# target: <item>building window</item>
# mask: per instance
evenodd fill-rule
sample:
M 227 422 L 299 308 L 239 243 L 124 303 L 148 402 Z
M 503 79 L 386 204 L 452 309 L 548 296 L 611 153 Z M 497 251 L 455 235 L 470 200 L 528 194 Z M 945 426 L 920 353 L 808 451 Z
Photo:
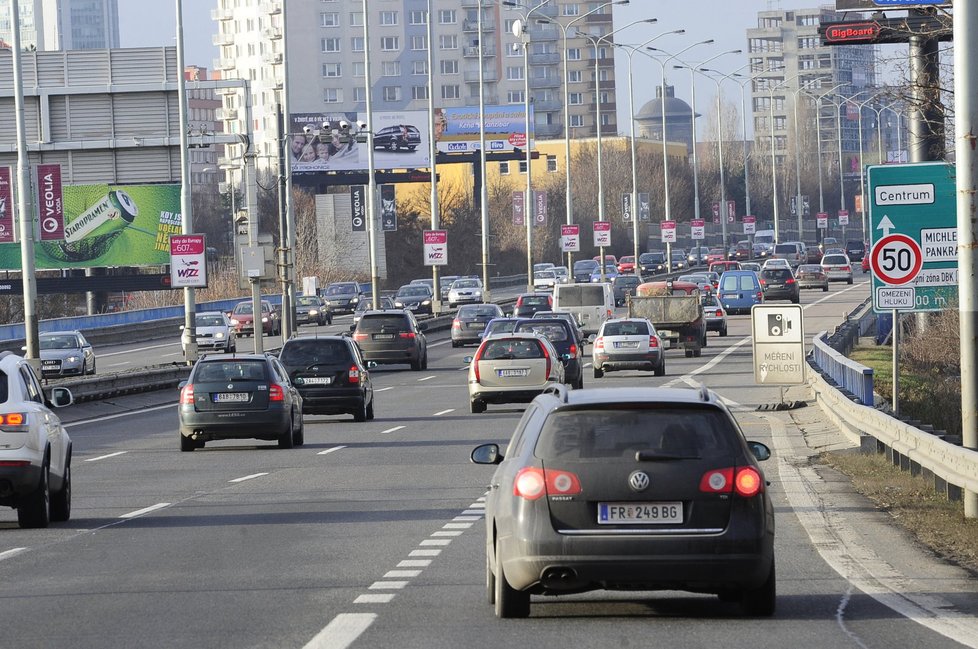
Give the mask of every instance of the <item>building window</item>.
M 361 36 L 356 36 L 351 38 L 351 50 L 354 52 L 360 53 L 364 52 L 364 38 Z
M 580 48 L 569 48 L 567 51 L 567 61 L 578 61 L 582 60 L 582 53 Z
M 521 90 L 511 90 L 507 92 L 507 104 L 521 104 L 525 103 L 524 98 L 524 92 Z
M 447 75 L 457 75 L 459 72 L 458 60 L 451 59 L 449 60 L 441 60 L 440 65 L 441 73 Z
M 383 26 L 394 26 L 398 24 L 398 11 L 382 11 L 380 15 L 380 24 Z
M 339 22 L 339 12 L 324 12 L 320 14 L 321 27 L 338 27 L 340 23 Z
M 447 10 L 443 9 L 438 11 L 439 20 L 439 24 L 457 24 L 457 14 L 455 10 L 451 9 Z
M 458 49 L 458 35 L 440 35 L 439 38 L 439 48 L 442 50 L 451 50 Z
M 583 115 L 570 115 L 570 127 L 584 127 L 584 119 Z
M 527 163 L 525 160 L 521 160 L 520 162 L 519 160 L 519 173 L 524 174 L 528 173 L 527 172 Z
M 578 70 L 572 70 L 568 72 L 568 83 L 579 83 L 583 81 L 582 71 Z
M 410 12 L 410 16 L 409 20 L 411 25 L 427 25 L 427 12 L 423 10 L 414 10 Z
M 416 35 L 411 37 L 411 50 L 416 51 L 427 51 L 427 36 Z
M 819 37 L 803 37 L 798 39 L 798 49 L 813 49 L 819 47 Z
M 426 60 L 417 60 L 412 62 L 412 75 L 427 75 L 428 69 Z
M 499 175 L 510 175 L 510 169 L 509 162 L 499 162 Z
M 576 93 L 569 93 L 568 97 L 570 105 L 584 105 L 584 93 L 574 92 Z
M 335 53 L 341 51 L 341 42 L 340 38 L 333 37 L 335 38 L 327 38 L 321 39 L 321 51 L 324 53 Z
M 524 68 L 521 66 L 508 66 L 506 69 L 506 78 L 511 81 L 520 80 L 524 80 Z
M 356 61 L 352 63 L 353 67 L 352 76 L 355 78 L 363 78 L 365 75 L 365 63 L 362 61 Z
M 421 86 L 412 86 L 412 99 L 417 100 L 428 100 L 428 87 L 425 85 Z
M 323 99 L 325 103 L 342 103 L 343 99 L 342 93 L 342 89 L 334 88 L 325 88 L 324 90 Z
M 401 90 L 400 86 L 385 86 L 383 89 L 383 100 L 389 102 L 393 102 L 400 101 L 401 97 Z
M 400 49 L 398 36 L 386 36 L 381 38 L 381 47 L 382 51 L 397 51 Z
M 363 12 L 350 12 L 350 26 L 357 27 L 361 27 L 364 25 L 363 16 Z
M 460 85 L 441 85 L 441 99 L 459 99 L 461 96 L 460 89 Z
M 382 64 L 382 76 L 389 77 L 397 77 L 401 75 L 400 61 L 384 61 Z
M 366 102 L 366 88 L 361 86 L 353 87 L 353 98 L 354 102 L 361 103 Z
M 556 155 L 547 155 L 546 160 L 546 166 L 547 172 L 552 173 L 556 173 L 558 170 L 557 159 Z
M 322 65 L 322 76 L 328 78 L 336 78 L 342 76 L 340 63 L 326 63 Z
M 580 8 L 578 3 L 567 3 L 562 6 L 562 16 L 578 16 L 580 13 Z

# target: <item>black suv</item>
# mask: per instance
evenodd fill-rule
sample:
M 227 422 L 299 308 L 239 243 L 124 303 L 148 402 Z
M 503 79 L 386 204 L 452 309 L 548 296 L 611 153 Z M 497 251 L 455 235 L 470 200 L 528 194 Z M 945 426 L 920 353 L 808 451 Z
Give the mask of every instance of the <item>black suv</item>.
M 620 275 L 613 280 L 613 294 L 616 307 L 625 305 L 628 295 L 635 295 L 637 287 L 642 283 L 641 278 L 635 275 Z
M 374 135 L 373 140 L 373 145 L 374 149 L 381 148 L 387 149 L 393 152 L 403 149 L 414 152 L 421 144 L 421 135 L 419 130 L 415 127 L 411 125 L 397 125 L 383 128 Z
M 845 252 L 846 254 L 852 262 L 861 262 L 866 253 L 866 244 L 861 240 L 847 240 L 845 247 Z
M 641 253 L 638 261 L 640 275 L 644 277 L 650 276 L 666 272 L 666 260 L 665 253 L 660 251 Z
M 793 303 L 800 303 L 800 289 L 792 271 L 788 268 L 780 267 L 769 267 L 762 269 L 759 275 L 759 280 L 762 288 L 764 300 L 789 300 Z
M 374 419 L 373 389 L 367 366 L 358 347 L 348 336 L 325 336 L 320 337 L 293 338 L 285 342 L 279 354 L 279 359 L 302 398 L 302 412 L 306 414 L 328 415 L 339 414 L 351 414 L 358 423 Z
M 427 368 L 427 342 L 423 333 L 424 325 L 419 323 L 411 312 L 403 310 L 366 311 L 353 328 L 353 339 L 359 345 L 364 360 L 380 364 L 400 364 L 409 363 L 413 371 L 420 371 Z
M 524 318 L 530 318 L 538 311 L 544 310 L 548 311 L 553 309 L 553 298 L 551 294 L 547 293 L 526 293 L 518 296 L 513 310 L 513 317 Z
M 583 345 L 579 344 L 577 333 L 569 322 L 562 318 L 533 318 L 519 321 L 514 328 L 514 333 L 532 333 L 546 338 L 561 357 L 564 367 L 565 383 L 576 389 L 583 389 Z

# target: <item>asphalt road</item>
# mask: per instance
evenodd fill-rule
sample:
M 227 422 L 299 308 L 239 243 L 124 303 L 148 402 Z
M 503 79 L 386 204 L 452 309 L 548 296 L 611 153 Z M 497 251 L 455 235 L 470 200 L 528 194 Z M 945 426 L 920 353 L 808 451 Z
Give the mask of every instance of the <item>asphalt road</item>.
M 973 578 L 920 552 L 865 501 L 851 494 L 846 481 L 808 461 L 813 451 L 840 443 L 814 406 L 784 413 L 756 409 L 779 401 L 779 389 L 753 385 L 748 316 L 734 316 L 725 339 L 712 334 L 701 358 L 686 359 L 680 351 L 668 351 L 667 377 L 624 371 L 596 380 L 585 374 L 585 388 L 631 385 L 685 386 L 702 380 L 732 405 L 747 436 L 770 444 L 775 454 L 764 466 L 777 511 L 778 611 L 772 619 L 750 619 L 715 597 L 673 592 L 592 593 L 563 598 L 535 598 L 531 619 L 498 621 L 486 601 L 482 497 L 492 469 L 468 463 L 469 450 L 482 441 L 506 442 L 521 413 L 521 407 L 492 406 L 482 415 L 469 414 L 463 360 L 473 349 L 452 349 L 444 332 L 429 337 L 430 367 L 422 373 L 399 367 L 374 369 L 377 419 L 357 425 L 350 417 L 306 417 L 306 446 L 282 451 L 272 443 L 215 442 L 193 453 L 179 452 L 174 393 L 150 393 L 61 410 L 75 444 L 73 519 L 44 530 L 19 530 L 13 510 L 0 510 L 0 630 L 8 647 L 395 647 L 399 648 L 598 647 L 789 647 L 862 648 L 978 646 L 978 598 Z M 829 293 L 804 293 L 807 334 L 832 328 L 869 293 L 861 277 L 854 286 L 834 285 Z M 787 398 L 806 398 L 797 387 Z

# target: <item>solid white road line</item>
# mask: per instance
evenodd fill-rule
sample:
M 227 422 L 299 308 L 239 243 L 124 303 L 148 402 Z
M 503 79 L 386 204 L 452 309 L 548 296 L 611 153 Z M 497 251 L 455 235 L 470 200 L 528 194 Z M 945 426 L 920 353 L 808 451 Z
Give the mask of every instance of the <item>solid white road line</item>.
M 317 455 L 324 455 L 328 454 L 347 448 L 345 445 L 341 445 L 320 451 Z
M 404 425 L 400 425 L 388 429 L 380 432 L 382 433 L 380 434 L 389 434 L 405 428 L 405 426 Z
M 126 354 L 126 355 L 144 351 L 169 347 L 176 345 L 180 345 L 180 341 L 172 342 L 171 343 L 148 346 L 121 351 L 111 352 L 99 352 L 97 357 L 101 358 Z
M 65 428 L 69 428 L 98 422 L 111 420 L 123 417 L 131 416 L 154 411 L 168 409 L 175 409 L 178 404 L 174 401 L 173 403 L 164 405 L 157 406 L 121 413 L 72 422 L 63 424 Z
M 17 555 L 28 550 L 28 548 L 24 547 L 16 547 L 6 551 L 0 552 L 0 561 Z
M 157 503 L 157 504 L 138 510 L 119 516 L 120 519 L 130 519 L 138 517 L 144 514 L 152 512 L 169 506 L 172 503 Z
M 104 455 L 86 459 L 83 461 L 88 462 L 92 462 L 110 458 L 122 455 L 128 452 L 126 451 L 120 451 Z
M 345 649 L 355 642 L 358 638 L 377 618 L 376 614 L 370 613 L 368 614 L 342 614 L 338 615 L 314 637 L 305 645 L 304 649 Z
M 442 345 L 447 344 L 452 341 L 448 340 L 444 340 L 446 341 L 441 341 L 433 343 L 428 344 L 428 347 L 434 347 Z
M 269 475 L 266 471 L 261 473 L 258 473 L 230 480 L 229 479 L 229 483 L 238 483 L 264 476 Z
M 454 407 L 451 409 L 447 409 L 433 414 L 433 416 L 439 416 L 447 414 L 455 411 Z

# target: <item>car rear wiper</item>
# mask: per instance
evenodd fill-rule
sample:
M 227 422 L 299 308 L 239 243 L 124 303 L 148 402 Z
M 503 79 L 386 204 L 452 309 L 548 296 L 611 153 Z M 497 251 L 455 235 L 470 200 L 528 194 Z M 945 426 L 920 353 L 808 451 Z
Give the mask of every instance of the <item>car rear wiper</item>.
M 667 451 L 652 449 L 636 451 L 635 456 L 636 461 L 640 462 L 661 461 L 666 461 L 690 459 L 700 459 L 700 455 L 673 451 Z

